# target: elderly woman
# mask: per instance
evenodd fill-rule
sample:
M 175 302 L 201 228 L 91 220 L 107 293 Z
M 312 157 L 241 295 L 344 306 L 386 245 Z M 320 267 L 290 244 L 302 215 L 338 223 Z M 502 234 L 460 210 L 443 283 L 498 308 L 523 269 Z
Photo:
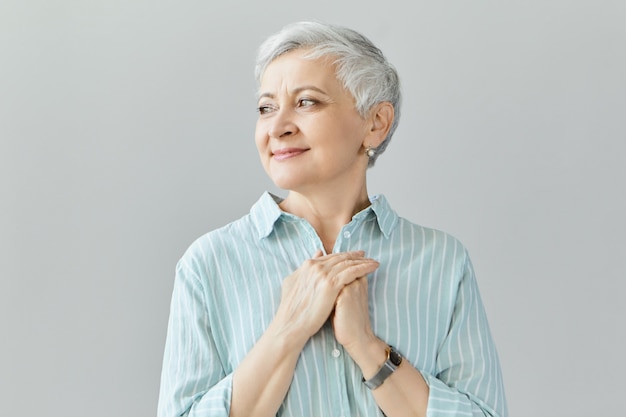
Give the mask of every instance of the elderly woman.
M 398 74 L 372 42 L 350 29 L 303 21 L 286 27 L 261 45 L 256 68 L 259 116 L 254 137 L 264 169 L 278 187 L 289 191 L 284 199 L 265 193 L 246 216 L 196 240 L 177 265 L 164 360 L 159 406 L 159 416 L 383 416 L 503 416 L 507 414 L 499 364 L 467 251 L 452 236 L 413 224 L 397 215 L 383 196 L 367 196 L 366 173 L 386 147 L 398 123 L 400 96 Z

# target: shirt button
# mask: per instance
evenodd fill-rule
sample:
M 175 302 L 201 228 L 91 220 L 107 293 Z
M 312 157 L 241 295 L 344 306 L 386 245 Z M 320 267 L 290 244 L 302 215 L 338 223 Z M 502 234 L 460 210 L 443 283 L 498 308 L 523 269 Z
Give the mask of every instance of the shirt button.
M 340 350 L 335 348 L 336 349 L 333 349 L 332 353 L 331 353 L 334 358 L 338 358 L 341 354 Z
M 344 231 L 343 236 L 345 237 L 343 238 L 349 239 L 351 237 L 351 233 L 348 231 Z

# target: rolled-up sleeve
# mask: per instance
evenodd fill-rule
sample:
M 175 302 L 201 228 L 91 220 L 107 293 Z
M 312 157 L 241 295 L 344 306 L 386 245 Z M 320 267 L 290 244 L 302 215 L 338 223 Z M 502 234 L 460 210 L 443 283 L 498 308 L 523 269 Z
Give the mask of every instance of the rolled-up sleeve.
M 183 256 L 177 265 L 164 353 L 158 409 L 158 417 L 167 417 L 184 416 L 195 417 L 208 416 L 225 417 L 229 415 L 232 390 L 232 373 L 226 374 L 221 363 L 211 332 L 205 290 L 202 282 Z
M 438 353 L 437 366 L 438 371 L 436 375 L 422 373 L 430 388 L 427 417 L 469 416 L 481 416 L 504 417 L 508 415 L 499 361 L 491 334 L 471 263 L 465 252 L 465 260 L 457 294 L 452 318 L 447 336 Z

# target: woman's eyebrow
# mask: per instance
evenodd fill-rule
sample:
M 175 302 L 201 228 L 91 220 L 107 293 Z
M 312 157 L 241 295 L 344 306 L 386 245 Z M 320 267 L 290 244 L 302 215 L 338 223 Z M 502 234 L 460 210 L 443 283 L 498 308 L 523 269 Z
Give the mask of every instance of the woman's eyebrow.
M 304 85 L 306 86 L 301 86 L 293 89 L 290 92 L 291 95 L 295 95 L 301 93 L 302 91 L 311 90 L 326 95 L 328 95 L 325 91 L 320 88 L 313 85 Z M 272 99 L 275 98 L 275 94 L 274 94 L 270 92 L 259 93 L 257 100 L 259 100 L 262 98 L 268 98 Z
M 297 94 L 303 91 L 308 90 L 312 90 L 318 92 L 322 94 L 327 95 L 325 91 L 320 88 L 313 85 L 305 85 L 307 86 L 303 86 L 295 88 L 291 93 L 293 94 Z

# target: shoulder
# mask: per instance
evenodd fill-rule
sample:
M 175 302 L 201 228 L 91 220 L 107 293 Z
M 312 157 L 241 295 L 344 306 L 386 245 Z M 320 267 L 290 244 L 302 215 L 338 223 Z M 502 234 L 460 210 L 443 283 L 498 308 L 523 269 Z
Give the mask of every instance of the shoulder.
M 280 211 L 274 197 L 269 192 L 264 192 L 258 200 L 253 204 L 248 213 L 236 220 L 202 235 L 193 242 L 185 253 L 184 257 L 204 257 L 210 252 L 215 253 L 243 246 L 257 241 L 267 233 L 267 229 L 271 227 L 279 216 Z
M 258 237 L 258 233 L 250 214 L 246 215 L 236 220 L 218 228 L 210 231 L 197 238 L 188 248 L 184 256 L 193 256 L 204 255 L 209 251 L 218 251 L 221 249 L 226 249 L 237 243 L 245 243 Z
M 204 234 L 193 241 L 183 254 L 177 265 L 177 270 L 184 269 L 194 271 L 200 275 L 204 275 L 207 269 L 212 269 L 230 262 L 235 262 L 239 258 L 238 251 L 245 250 L 245 246 L 253 244 L 258 238 L 258 233 L 250 214 L 246 215 L 232 222 Z
M 445 231 L 439 229 L 421 225 L 408 220 L 404 217 L 400 217 L 399 216 L 395 233 L 405 234 L 409 233 L 417 239 L 421 239 L 426 243 L 434 245 L 450 245 L 459 247 L 465 249 L 461 241 L 453 235 Z
M 442 257 L 464 263 L 468 260 L 468 253 L 467 249 L 459 239 L 450 233 L 434 228 L 421 225 L 410 221 L 403 217 L 399 217 L 393 236 L 395 239 L 411 241 L 416 245 L 420 247 L 421 251 L 434 257 Z
M 372 200 L 373 209 L 376 214 L 380 228 L 383 233 L 394 247 L 412 251 L 414 256 L 418 256 L 424 259 L 429 256 L 433 259 L 444 257 L 446 261 L 455 260 L 454 264 L 464 263 L 468 256 L 465 246 L 454 236 L 441 230 L 415 223 L 399 215 L 391 206 L 384 195 L 376 195 Z

